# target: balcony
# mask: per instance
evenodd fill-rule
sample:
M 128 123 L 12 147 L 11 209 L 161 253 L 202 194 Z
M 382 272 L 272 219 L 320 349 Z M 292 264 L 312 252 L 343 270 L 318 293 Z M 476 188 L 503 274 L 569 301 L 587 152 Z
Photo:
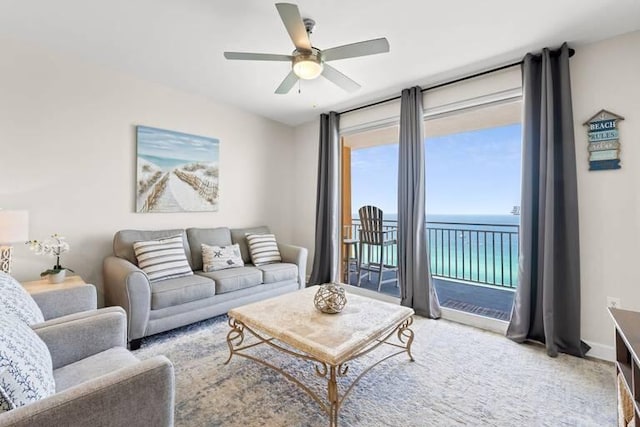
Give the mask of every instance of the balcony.
M 509 320 L 513 301 L 514 292 L 517 286 L 519 225 L 503 224 L 440 222 L 427 222 L 427 231 L 430 254 L 430 266 L 434 284 L 441 306 L 501 320 Z M 377 291 L 377 266 L 372 263 L 370 267 L 370 275 L 366 274 L 368 270 L 363 268 L 360 286 Z M 397 266 L 397 245 L 388 248 L 383 261 L 386 266 Z M 395 283 L 382 284 L 380 292 L 396 297 L 400 297 L 400 290 Z M 355 265 L 351 265 L 349 284 L 356 285 L 358 280 Z M 357 240 L 359 229 L 359 220 L 353 220 L 349 230 Z M 384 220 L 384 230 L 393 230 L 397 228 L 397 220 Z M 363 249 L 363 264 L 367 264 L 369 254 L 366 245 Z M 379 255 L 376 248 L 372 248 L 371 258 L 376 261 Z M 385 272 L 384 279 L 392 278 L 396 272 Z

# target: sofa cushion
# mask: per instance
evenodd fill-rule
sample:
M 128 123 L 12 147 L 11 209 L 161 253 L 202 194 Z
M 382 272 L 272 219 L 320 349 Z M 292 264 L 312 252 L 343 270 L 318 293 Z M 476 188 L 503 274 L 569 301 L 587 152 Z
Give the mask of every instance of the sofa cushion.
M 125 259 L 137 266 L 138 264 L 133 247 L 133 243 L 141 241 L 161 239 L 181 235 L 183 236 L 183 243 L 187 259 L 192 268 L 191 253 L 184 229 L 172 229 L 168 230 L 122 230 L 117 232 L 114 237 L 113 246 L 114 256 Z
M 211 272 L 231 268 L 235 268 L 245 266 L 241 256 L 238 244 L 236 244 L 225 246 L 211 246 L 206 244 L 202 244 L 202 249 L 203 265 L 202 270 L 205 272 Z
M 58 393 L 69 388 L 126 367 L 139 363 L 139 360 L 123 347 L 115 347 L 62 367 L 57 369 L 53 372 L 55 383 L 56 392 Z
M 0 415 L 4 412 L 17 408 L 50 396 L 55 393 L 55 383 L 53 372 L 51 355 L 46 345 L 38 336 L 34 330 L 20 319 L 12 315 L 2 314 L 0 318 Z
M 209 278 L 197 275 L 164 280 L 151 283 L 151 309 L 156 310 L 214 296 L 216 292 L 216 288 L 214 282 Z
M 163 239 L 135 242 L 133 245 L 135 254 L 140 268 L 147 274 L 150 282 L 154 282 L 174 278 L 193 275 L 191 268 L 187 260 L 183 242 L 183 234 Z
M 195 274 L 212 279 L 215 281 L 216 294 L 220 294 L 259 285 L 262 283 L 262 271 L 255 267 L 251 266 L 245 266 L 236 268 L 211 272 L 205 272 L 199 271 Z
M 297 280 L 298 273 L 298 269 L 297 265 L 288 263 L 274 263 L 256 267 L 263 272 L 263 283 L 267 284 L 290 280 Z
M 252 262 L 256 266 L 260 266 L 273 263 L 277 263 L 282 261 L 276 240 L 275 235 L 271 234 L 247 234 L 246 238 Z
M 42 312 L 34 300 L 18 281 L 7 273 L 0 272 L 0 316 L 12 315 L 29 325 L 31 325 L 44 322 L 44 317 Z
M 226 227 L 221 227 L 217 228 L 188 228 L 186 231 L 187 236 L 191 250 L 191 258 L 193 270 L 202 270 L 203 268 L 202 244 L 206 244 L 212 246 L 227 246 L 232 244 L 230 230 Z
M 232 243 L 236 243 L 239 245 L 241 253 L 244 263 L 250 263 L 251 259 L 246 239 L 246 234 L 267 234 L 271 232 L 267 226 L 259 226 L 257 227 L 243 228 L 231 229 L 231 237 Z

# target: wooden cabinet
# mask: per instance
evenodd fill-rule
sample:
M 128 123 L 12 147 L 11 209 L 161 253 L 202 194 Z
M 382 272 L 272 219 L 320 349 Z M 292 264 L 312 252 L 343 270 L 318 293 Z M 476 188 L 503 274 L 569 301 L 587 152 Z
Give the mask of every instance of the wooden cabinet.
M 616 365 L 617 373 L 622 375 L 622 389 L 620 394 L 628 393 L 631 398 L 633 405 L 633 426 L 640 426 L 640 360 L 638 357 L 640 354 L 640 313 L 626 310 L 610 308 L 609 310 L 615 324 L 616 332 Z M 619 411 L 623 410 L 623 404 L 619 401 Z

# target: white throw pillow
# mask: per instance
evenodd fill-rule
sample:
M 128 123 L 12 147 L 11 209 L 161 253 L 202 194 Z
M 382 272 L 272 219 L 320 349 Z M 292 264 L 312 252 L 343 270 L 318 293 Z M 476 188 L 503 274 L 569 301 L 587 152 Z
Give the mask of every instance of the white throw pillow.
M 167 279 L 193 275 L 193 272 L 187 260 L 184 248 L 182 235 L 155 240 L 136 242 L 132 245 L 138 262 L 138 266 L 146 273 L 149 278 L 150 282 L 154 282 Z
M 15 316 L 27 324 L 31 325 L 44 322 L 44 317 L 42 312 L 36 303 L 33 299 L 17 280 L 8 274 L 0 271 L 0 316 L 11 315 Z
M 245 266 L 241 256 L 239 245 L 237 244 L 226 246 L 214 246 L 202 244 L 203 266 L 203 272 L 210 272 L 219 270 Z
M 274 263 L 281 262 L 281 257 L 274 234 L 247 234 L 246 237 L 248 246 L 252 261 L 255 266 L 259 266 Z
M 20 319 L 11 315 L 1 315 L 0 320 L 0 414 L 50 396 L 55 393 L 55 383 L 53 372 L 51 356 L 47 347 L 34 330 Z

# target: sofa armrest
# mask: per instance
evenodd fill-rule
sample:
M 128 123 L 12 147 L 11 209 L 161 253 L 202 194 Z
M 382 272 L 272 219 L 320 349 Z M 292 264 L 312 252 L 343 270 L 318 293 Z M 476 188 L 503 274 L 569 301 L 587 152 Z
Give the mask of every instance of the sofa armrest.
M 54 369 L 67 365 L 114 347 L 126 347 L 126 313 L 121 309 L 112 309 L 106 311 L 100 310 L 89 316 L 65 322 L 48 325 L 41 325 L 34 327 L 34 330 L 47 346 L 51 354 Z
M 71 288 L 61 289 L 52 289 L 45 292 L 41 292 L 30 294 L 41 310 L 46 321 L 47 320 L 83 311 L 94 310 L 97 308 L 97 298 L 96 289 L 92 284 L 87 284 Z
M 113 256 L 108 256 L 103 263 L 104 290 L 107 304 L 123 307 L 127 313 L 129 321 L 127 333 L 129 341 L 144 337 L 148 322 L 151 305 L 151 290 L 148 277 L 141 269 L 124 259 Z
M 164 355 L 152 358 L 75 386 L 49 397 L 22 407 L 0 414 L 0 427 L 38 427 L 59 426 L 74 427 L 97 426 L 153 426 L 166 427 L 173 426 L 174 418 L 174 371 L 171 363 Z
M 308 252 L 307 248 L 292 245 L 279 243 L 278 248 L 283 262 L 296 264 L 298 268 L 298 281 L 300 290 L 306 286 L 305 274 L 306 276 L 306 267 Z

